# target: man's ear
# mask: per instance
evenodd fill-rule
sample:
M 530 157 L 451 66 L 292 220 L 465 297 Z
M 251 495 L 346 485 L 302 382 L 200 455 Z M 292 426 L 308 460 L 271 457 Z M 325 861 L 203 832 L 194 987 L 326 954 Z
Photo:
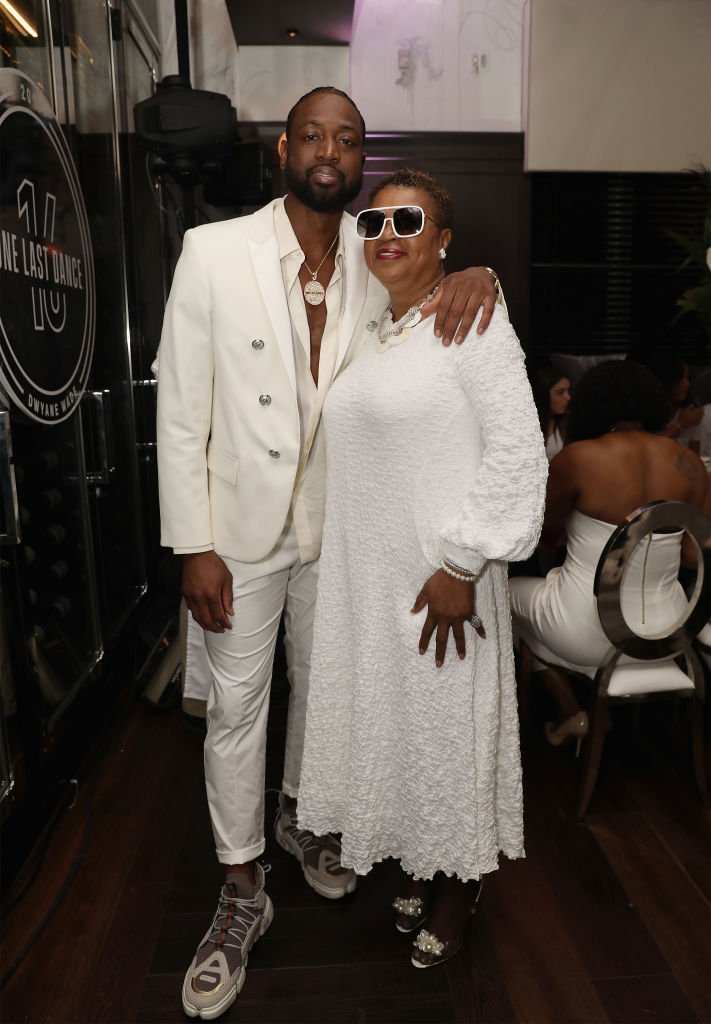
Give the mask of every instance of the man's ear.
M 284 170 L 286 163 L 288 151 L 288 145 L 285 132 L 282 132 L 277 144 L 280 165 L 280 169 Z

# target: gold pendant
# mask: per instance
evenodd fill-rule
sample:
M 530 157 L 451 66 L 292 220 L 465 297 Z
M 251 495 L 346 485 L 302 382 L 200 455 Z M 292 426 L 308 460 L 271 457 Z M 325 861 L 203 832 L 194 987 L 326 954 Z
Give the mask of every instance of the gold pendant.
M 325 295 L 325 291 L 322 285 L 317 280 L 313 279 L 305 285 L 303 291 L 304 297 L 308 303 L 315 306 L 320 304 L 324 301 Z

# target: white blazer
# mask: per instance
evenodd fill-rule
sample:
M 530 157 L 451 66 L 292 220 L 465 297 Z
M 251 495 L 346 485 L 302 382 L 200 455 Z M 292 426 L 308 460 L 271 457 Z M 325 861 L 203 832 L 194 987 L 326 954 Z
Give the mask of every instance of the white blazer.
M 250 216 L 205 225 L 186 232 L 165 313 L 160 348 L 157 433 L 162 545 L 184 550 L 205 550 L 212 546 L 219 554 L 251 563 L 267 556 L 280 536 L 289 511 L 299 457 L 300 434 L 291 325 L 274 227 L 273 208 L 277 200 Z M 366 323 L 384 308 L 388 295 L 367 270 L 350 215 L 344 214 L 344 312 L 340 320 L 337 371 L 349 362 L 363 341 Z

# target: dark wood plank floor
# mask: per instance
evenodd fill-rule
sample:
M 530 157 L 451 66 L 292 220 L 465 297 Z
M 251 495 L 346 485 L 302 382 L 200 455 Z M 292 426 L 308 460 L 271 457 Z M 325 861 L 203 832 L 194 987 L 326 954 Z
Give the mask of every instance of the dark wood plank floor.
M 584 825 L 570 820 L 579 767 L 569 750 L 547 747 L 537 718 L 524 741 L 527 859 L 508 864 L 488 880 L 462 955 L 441 968 L 418 972 L 409 965 L 408 939 L 394 931 L 389 904 L 397 886 L 394 864 L 379 865 L 346 900 L 330 903 L 308 889 L 295 862 L 269 838 L 264 861 L 271 865 L 267 885 L 276 907 L 274 924 L 252 953 L 244 992 L 222 1020 L 249 1022 L 586 1022 L 690 1022 L 711 1020 L 709 811 L 702 810 L 694 789 L 683 721 L 649 708 L 635 729 L 631 716 L 622 712 L 609 739 L 598 789 Z M 180 993 L 183 974 L 210 919 L 220 883 L 204 796 L 201 741 L 185 729 L 179 711 L 154 712 L 137 701 L 106 741 L 105 751 L 55 834 L 40 878 L 7 918 L 3 931 L 3 963 L 10 963 L 50 903 L 79 852 L 87 814 L 91 819 L 89 845 L 68 895 L 2 993 L 3 1022 L 183 1022 Z M 281 690 L 271 712 L 268 785 L 278 787 L 286 700 Z M 277 794 L 269 793 L 267 803 L 270 827 Z

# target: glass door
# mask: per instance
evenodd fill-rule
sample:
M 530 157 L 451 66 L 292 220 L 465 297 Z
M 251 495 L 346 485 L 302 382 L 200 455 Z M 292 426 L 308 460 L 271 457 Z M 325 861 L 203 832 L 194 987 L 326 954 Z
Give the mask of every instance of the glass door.
M 134 353 L 134 377 L 136 384 L 136 419 L 143 495 L 147 550 L 153 553 L 153 564 L 149 565 L 149 575 L 155 574 L 160 553 L 155 424 L 156 413 L 155 400 L 156 388 L 151 369 L 159 345 L 164 305 L 177 247 L 169 238 L 165 205 L 170 199 L 151 175 L 149 155 L 137 142 L 133 114 L 134 104 L 154 94 L 158 77 L 159 57 L 158 42 L 151 28 L 150 5 L 144 3 L 141 10 L 129 1 L 122 6 L 121 42 L 122 110 L 122 154 L 126 195 L 126 220 L 129 309 L 129 321 Z
M 59 8 L 63 58 L 60 64 L 61 87 L 59 91 L 64 107 L 63 121 L 73 153 L 86 206 L 93 250 L 96 286 L 96 342 L 88 386 L 82 401 L 86 470 L 95 546 L 101 624 L 105 647 L 109 647 L 146 588 L 146 577 L 135 430 L 132 356 L 128 326 L 125 254 L 117 123 L 117 83 L 112 37 L 112 11 L 106 0 L 64 0 Z M 160 247 L 148 255 L 160 265 Z
M 17 524 L 6 523 L 2 551 L 3 611 L 13 624 L 9 642 L 16 669 L 15 701 L 48 731 L 69 705 L 101 657 L 93 541 L 87 492 L 81 406 L 93 355 L 95 320 L 94 262 L 86 212 L 72 156 L 53 109 L 57 94 L 57 25 L 47 25 L 39 2 L 19 0 L 9 13 L 4 5 L 0 7 L 0 272 L 0 390 L 6 415 L 5 432 L 13 451 L 10 465 L 4 469 L 5 513 L 16 503 Z M 14 498 L 6 497 L 11 476 Z

